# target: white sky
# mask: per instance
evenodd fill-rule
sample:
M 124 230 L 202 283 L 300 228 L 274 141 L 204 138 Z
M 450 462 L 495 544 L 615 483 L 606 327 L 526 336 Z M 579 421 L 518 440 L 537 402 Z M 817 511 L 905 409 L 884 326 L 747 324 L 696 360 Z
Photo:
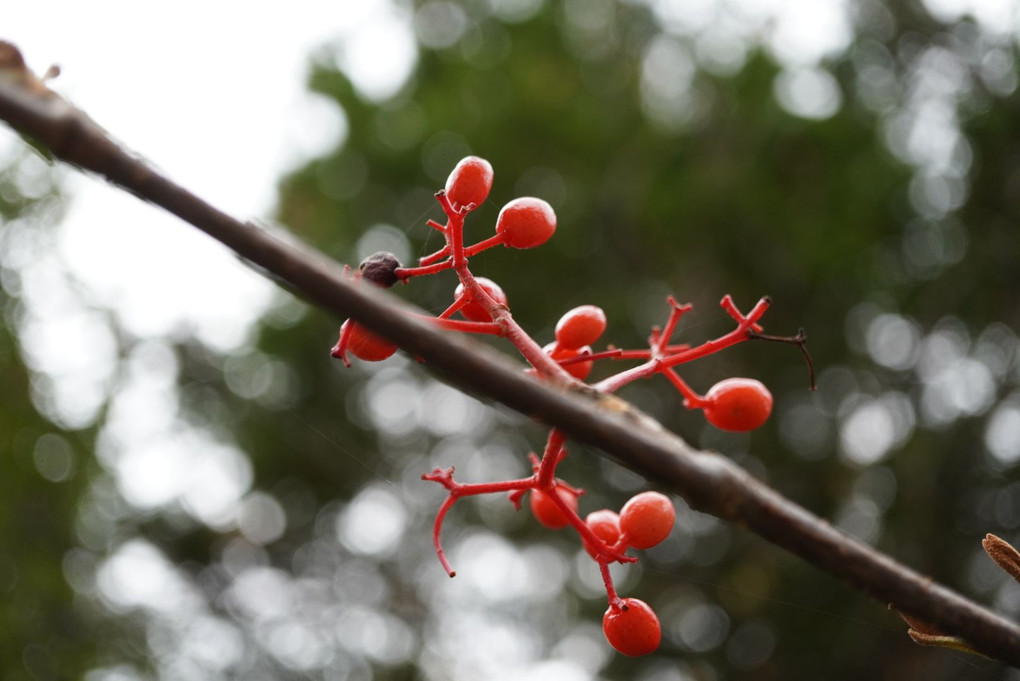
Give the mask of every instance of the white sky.
M 235 217 L 261 219 L 272 213 L 276 182 L 283 171 L 331 147 L 344 132 L 344 122 L 333 105 L 307 92 L 308 63 L 312 49 L 345 36 L 364 34 L 365 26 L 396 19 L 385 0 L 296 0 L 286 3 L 184 0 L 168 5 L 112 0 L 85 2 L 66 1 L 25 3 L 5 15 L 1 37 L 20 46 L 31 68 L 40 73 L 55 62 L 63 71 L 53 85 L 130 148 L 154 162 L 173 179 Z M 120 191 L 74 173 L 67 173 L 73 201 L 62 229 L 61 254 L 97 304 L 117 310 L 129 330 L 141 336 L 155 336 L 178 330 L 192 331 L 212 346 L 228 348 L 242 341 L 249 324 L 268 305 L 273 287 L 238 264 L 227 252 L 188 226 Z M 395 47 L 384 36 L 370 45 L 357 41 L 359 52 L 348 57 L 371 68 L 385 92 L 387 52 Z M 7 147 L 12 135 L 1 129 L 0 148 Z

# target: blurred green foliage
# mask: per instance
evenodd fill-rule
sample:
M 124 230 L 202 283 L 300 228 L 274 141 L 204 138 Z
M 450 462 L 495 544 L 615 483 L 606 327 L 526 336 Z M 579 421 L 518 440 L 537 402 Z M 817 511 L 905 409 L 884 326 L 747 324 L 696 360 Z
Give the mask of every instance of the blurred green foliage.
M 0 592 L 0 658 L 3 662 L 3 678 L 12 680 L 71 677 L 92 664 L 98 642 L 86 629 L 87 614 L 73 606 L 74 592 L 65 577 L 63 559 L 74 560 L 74 521 L 78 495 L 86 488 L 87 478 L 76 470 L 87 466 L 93 432 L 65 433 L 38 413 L 30 397 L 43 388 L 19 359 L 18 341 L 11 323 L 20 313 L 16 300 L 5 296 L 0 299 L 0 384 L 4 398 L 0 400 L 0 499 Z M 28 197 L 17 191 L 16 163 L 0 172 L 0 224 L 5 224 L 6 252 L 10 254 L 15 219 L 55 218 L 61 209 L 56 187 L 47 179 Z M 46 247 L 45 237 L 19 244 L 24 251 Z M 6 293 L 19 284 L 8 270 L 3 280 Z
M 695 48 L 696 32 L 670 31 L 643 3 L 535 3 L 535 12 L 513 21 L 500 20 L 488 3 L 415 3 L 421 34 L 436 30 L 427 17 L 453 15 L 461 29 L 442 48 L 421 47 L 413 75 L 399 91 L 380 102 L 360 94 L 326 48 L 314 56 L 310 87 L 336 101 L 348 123 L 342 145 L 281 180 L 278 219 L 300 237 L 352 266 L 372 244 L 395 244 L 414 259 L 439 246 L 424 220 L 442 216 L 433 196 L 459 158 L 471 152 L 490 160 L 497 176 L 491 197 L 468 221 L 469 242 L 489 236 L 500 205 L 521 194 L 550 200 L 560 219 L 555 239 L 532 252 L 497 249 L 475 257 L 472 270 L 501 283 L 517 320 L 545 344 L 559 315 L 579 303 L 599 304 L 611 320 L 605 341 L 624 347 L 641 347 L 651 325 L 665 321 L 667 293 L 694 304 L 676 339 L 693 344 L 731 328 L 717 301 L 727 292 L 746 310 L 763 293 L 774 297 L 765 329 L 784 335 L 804 326 L 821 380 L 811 395 L 803 360 L 792 348 L 747 344 L 683 369 L 699 391 L 733 374 L 758 378 L 774 389 L 777 416 L 754 435 L 725 435 L 704 424 L 663 380 L 621 393 L 690 441 L 729 455 L 796 501 L 945 583 L 1015 616 L 1020 613 L 1018 591 L 980 561 L 979 540 L 989 531 L 1014 540 L 1020 524 L 1020 499 L 1010 444 L 989 445 L 995 419 L 1016 405 L 1019 242 L 1015 196 L 1020 167 L 1014 45 L 991 37 L 967 18 L 944 26 L 914 3 L 859 3 L 852 46 L 818 65 L 837 82 L 843 105 L 818 119 L 793 115 L 776 95 L 778 82 L 794 68 L 750 38 L 738 66 L 720 70 Z M 454 464 L 474 480 L 520 475 L 545 434 L 519 416 L 453 401 L 464 422 L 442 427 L 441 395 L 423 369 L 404 359 L 346 370 L 326 355 L 339 321 L 287 301 L 261 325 L 252 344 L 225 358 L 191 342 L 175 342 L 182 419 L 237 443 L 253 462 L 254 487 L 275 497 L 287 514 L 286 533 L 258 547 L 241 532 L 183 520 L 181 509 L 113 516 L 106 546 L 77 547 L 77 500 L 90 480 L 105 479 L 91 462 L 59 494 L 31 467 L 31 445 L 53 429 L 31 408 L 29 377 L 14 348 L 17 292 L 6 285 L 8 299 L 0 343 L 0 449 L 4 463 L 0 564 L 2 653 L 13 678 L 65 678 L 31 671 L 28 651 L 40 648 L 71 668 L 124 662 L 168 679 L 183 650 L 152 643 L 163 622 L 152 611 L 106 608 L 104 638 L 91 638 L 78 619 L 105 611 L 102 590 L 77 587 L 83 603 L 75 605 L 60 562 L 83 551 L 97 565 L 129 537 L 144 537 L 163 551 L 246 643 L 239 663 L 190 678 L 484 678 L 467 663 L 486 651 L 458 651 L 456 618 L 476 617 L 432 563 L 429 530 L 442 495 L 416 479 L 433 466 Z M 1000 671 L 993 663 L 913 646 L 895 614 L 751 535 L 687 511 L 672 545 L 648 552 L 623 589 L 652 603 L 668 628 L 661 652 L 643 660 L 611 658 L 597 678 L 718 679 L 994 678 Z M 399 618 L 414 632 L 409 653 L 357 653 L 341 641 L 331 664 L 285 655 L 237 594 L 239 545 L 254 555 L 249 564 L 306 584 L 333 585 L 332 596 L 293 596 L 296 617 L 320 600 L 345 613 L 344 580 L 370 573 L 387 585 L 370 606 Z M 561 641 L 588 640 L 606 605 L 572 575 L 555 594 L 474 604 L 526 636 L 529 660 L 571 658 Z M 461 502 L 450 515 L 445 541 L 452 548 L 498 532 L 521 551 L 553 546 L 544 563 L 575 573 L 576 537 L 551 533 L 495 504 Z M 397 553 L 354 548 L 342 527 L 355 501 L 380 488 L 404 499 L 409 514 Z M 588 491 L 581 510 L 619 506 L 643 483 L 592 451 L 575 446 L 561 474 Z M 457 280 L 449 272 L 393 291 L 434 313 L 446 308 Z M 662 39 L 693 60 L 689 79 L 678 62 L 661 76 L 680 90 L 653 91 L 649 50 Z M 285 365 L 279 396 L 239 388 L 236 377 L 274 364 Z M 923 106 L 949 99 L 959 128 L 924 127 Z M 924 90 L 940 67 L 936 56 L 956 65 L 956 90 Z M 85 429 L 62 440 L 83 457 L 94 432 Z M 950 149 L 935 161 L 924 141 Z M 7 220 L 24 206 L 3 205 Z

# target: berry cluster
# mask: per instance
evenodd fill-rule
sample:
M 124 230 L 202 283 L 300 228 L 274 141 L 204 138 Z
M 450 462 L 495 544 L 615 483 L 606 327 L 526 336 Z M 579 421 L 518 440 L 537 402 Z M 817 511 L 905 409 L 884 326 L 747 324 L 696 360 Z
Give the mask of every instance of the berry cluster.
M 457 164 L 437 198 L 447 219 L 444 225 L 430 219 L 427 224 L 444 236 L 444 245 L 412 267 L 403 267 L 392 254 L 378 253 L 366 259 L 351 277 L 383 287 L 448 270 L 455 271 L 459 281 L 448 309 L 428 320 L 442 327 L 463 332 L 489 334 L 510 340 L 540 379 L 564 385 L 586 380 L 597 360 L 631 360 L 639 363 L 588 386 L 599 393 L 612 393 L 636 380 L 662 375 L 681 393 L 686 409 L 701 409 L 708 423 L 728 431 L 750 431 L 764 424 L 772 410 L 772 396 L 764 385 L 750 378 L 731 378 L 720 381 L 700 396 L 675 372 L 678 366 L 748 340 L 773 340 L 796 344 L 804 351 L 803 331 L 792 337 L 765 336 L 759 322 L 771 303 L 766 296 L 744 315 L 727 294 L 720 304 L 737 326 L 728 333 L 695 346 L 670 342 L 680 318 L 693 308 L 668 297 L 669 312 L 664 326 L 653 328 L 646 348 L 592 350 L 607 328 L 605 311 L 594 305 L 583 305 L 566 312 L 555 326 L 555 340 L 542 348 L 510 316 L 507 296 L 497 283 L 471 273 L 468 258 L 497 245 L 526 250 L 543 244 L 556 232 L 556 216 L 549 203 L 534 197 L 516 198 L 505 205 L 499 213 L 494 235 L 471 245 L 464 245 L 464 218 L 487 199 L 493 182 L 493 168 L 486 160 L 471 155 Z M 567 454 L 565 433 L 552 428 L 541 456 L 531 453 L 532 475 L 519 479 L 478 483 L 455 482 L 452 469 L 436 469 L 421 477 L 442 485 L 448 493 L 435 518 L 433 541 L 439 561 L 450 576 L 456 574 L 445 555 L 440 538 L 443 519 L 458 498 L 503 492 L 518 510 L 526 494 L 534 519 L 549 529 L 572 527 L 580 536 L 584 548 L 600 567 L 609 603 L 602 625 L 609 644 L 625 655 L 643 655 L 656 650 L 662 637 L 658 617 L 644 601 L 617 596 L 608 565 L 638 560 L 626 551 L 649 549 L 664 540 L 672 530 L 676 513 L 670 498 L 653 491 L 633 496 L 618 513 L 603 508 L 582 518 L 578 514 L 580 491 L 555 476 L 557 467 Z M 396 346 L 352 320 L 346 320 L 331 354 L 349 365 L 348 353 L 366 361 L 380 361 L 395 353 Z

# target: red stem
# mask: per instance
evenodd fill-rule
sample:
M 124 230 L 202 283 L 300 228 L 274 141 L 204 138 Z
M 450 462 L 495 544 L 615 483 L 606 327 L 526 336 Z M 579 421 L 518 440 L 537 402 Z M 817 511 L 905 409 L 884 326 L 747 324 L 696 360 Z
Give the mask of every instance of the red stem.
M 555 469 L 565 454 L 564 445 L 566 441 L 565 433 L 555 428 L 550 431 L 537 474 L 537 488 L 553 492 Z M 552 496 L 558 499 L 558 495 L 552 494 Z
M 702 396 L 693 391 L 680 376 L 675 373 L 672 368 L 665 368 L 660 371 L 677 389 L 684 396 L 684 406 L 689 409 L 701 408 L 707 403 Z
M 726 293 L 720 302 L 720 306 L 737 322 L 742 325 L 746 322 L 750 322 L 749 328 L 756 332 L 761 332 L 762 328 L 756 323 L 761 317 L 771 304 L 771 298 L 767 296 L 762 297 L 751 311 L 746 317 L 740 313 L 730 295 Z
M 342 323 L 337 343 L 331 350 L 331 356 L 335 358 L 341 359 L 345 366 L 349 368 L 351 364 L 346 352 L 349 341 L 351 324 L 349 321 Z
M 462 295 L 457 297 L 449 307 L 436 317 L 438 319 L 447 319 L 462 308 L 469 302 L 466 296 Z
M 623 601 L 618 595 L 615 589 L 609 569 L 608 562 L 598 558 L 598 563 L 607 594 L 609 604 L 612 609 L 617 611 L 621 609 Z
M 504 328 L 496 322 L 478 322 L 465 320 L 444 318 L 437 318 L 424 315 L 415 315 L 440 327 L 449 330 L 470 333 L 486 334 L 498 336 L 503 336 L 505 332 Z
M 458 268 L 466 266 L 467 262 L 464 252 L 463 243 L 463 225 L 465 213 L 452 204 L 445 191 L 441 190 L 436 193 L 436 197 L 448 219 L 445 233 L 447 240 L 447 244 L 451 254 L 453 267 Z
M 439 483 L 448 490 L 448 495 L 440 507 L 434 520 L 433 533 L 433 542 L 436 555 L 444 569 L 451 578 L 457 574 L 448 560 L 442 547 L 441 536 L 443 522 L 448 511 L 456 502 L 461 497 L 510 491 L 531 489 L 535 487 L 536 475 L 521 479 L 488 483 L 462 484 L 452 480 L 453 468 L 447 469 L 435 469 L 431 473 L 422 475 L 422 479 Z
M 463 223 L 464 213 L 453 206 L 444 191 L 439 191 L 436 196 L 448 218 L 445 234 L 451 254 L 451 259 L 429 267 L 440 269 L 454 268 L 462 285 L 465 295 L 482 306 L 488 313 L 494 322 L 502 327 L 503 331 L 502 335 L 509 339 L 522 355 L 536 370 L 539 374 L 556 380 L 563 383 L 578 383 L 578 381 L 562 368 L 556 361 L 549 357 L 527 332 L 516 323 L 507 307 L 497 302 L 480 286 L 468 267 L 467 254 L 463 244 Z M 396 276 L 404 278 L 399 269 Z M 429 268 L 415 268 L 419 271 Z
M 421 267 L 407 267 L 397 268 L 394 272 L 395 276 L 403 282 L 412 277 L 430 275 L 453 268 L 453 264 L 451 260 L 444 260 L 444 261 Z
M 723 298 L 721 305 L 738 323 L 737 328 L 719 338 L 707 341 L 698 346 L 660 357 L 653 356 L 648 362 L 605 379 L 593 386 L 598 391 L 611 393 L 636 380 L 648 377 L 667 368 L 692 361 L 715 353 L 749 339 L 749 330 L 761 329 L 757 322 L 769 307 L 770 301 L 767 297 L 761 298 L 747 316 L 741 315 L 733 303 L 729 295 Z
M 653 350 L 662 353 L 668 345 L 669 339 L 672 335 L 679 320 L 684 314 L 692 309 L 692 304 L 678 304 L 673 296 L 669 295 L 667 301 L 671 308 L 670 314 L 666 324 L 660 333 L 657 341 Z
M 568 520 L 572 527 L 576 530 L 583 540 L 596 549 L 597 553 L 604 559 L 622 563 L 628 563 L 637 562 L 637 558 L 616 551 L 593 533 L 589 527 L 585 524 L 576 511 L 567 504 L 553 488 L 546 495 L 555 504 Z
M 429 255 L 419 258 L 419 265 L 424 266 L 433 264 L 449 256 L 449 249 L 448 245 L 444 245 L 444 247 Z
M 464 248 L 465 256 L 470 257 L 488 249 L 504 243 L 504 238 L 502 234 L 497 234 L 473 245 Z
M 651 358 L 652 354 L 652 350 L 642 350 L 638 349 L 630 350 L 625 350 L 618 348 L 611 348 L 606 350 L 595 353 L 582 353 L 568 358 L 557 360 L 561 366 L 565 366 L 588 361 L 594 361 L 603 359 L 626 360 L 642 359 L 647 360 Z M 674 346 L 669 346 L 665 349 L 667 353 L 683 352 L 689 349 L 689 345 L 676 345 Z
M 458 497 L 472 496 L 512 491 L 517 490 L 525 490 L 535 488 L 535 476 L 530 476 L 526 478 L 494 482 L 474 483 L 455 483 L 455 488 L 451 489 L 451 493 Z
M 455 576 L 456 572 L 452 567 L 445 555 L 441 542 L 441 529 L 443 520 L 447 512 L 453 505 L 458 498 L 451 493 L 444 501 L 438 511 L 434 522 L 433 535 L 434 548 L 437 556 L 443 568 L 451 578 Z

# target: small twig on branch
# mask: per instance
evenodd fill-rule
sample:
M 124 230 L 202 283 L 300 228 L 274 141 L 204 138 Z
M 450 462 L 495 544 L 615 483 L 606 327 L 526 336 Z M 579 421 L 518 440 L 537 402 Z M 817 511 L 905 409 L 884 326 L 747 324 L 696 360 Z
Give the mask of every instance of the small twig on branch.
M 800 350 L 805 360 L 809 373 L 809 389 L 813 391 L 816 390 L 816 376 L 813 362 L 806 346 L 807 338 L 805 330 L 802 327 L 795 336 L 779 336 L 766 334 L 751 330 L 747 331 L 749 340 L 757 340 L 786 343 L 797 346 Z
M 597 396 L 581 385 L 565 389 L 552 382 L 535 380 L 496 352 L 436 328 L 407 313 L 407 307 L 373 287 L 355 287 L 342 277 L 342 268 L 319 253 L 281 241 L 250 224 L 236 220 L 167 179 L 135 155 L 122 148 L 84 114 L 47 89 L 37 89 L 38 79 L 12 77 L 0 66 L 0 118 L 58 158 L 92 172 L 182 218 L 282 280 L 314 304 L 341 317 L 350 317 L 425 360 L 427 365 L 463 390 L 490 398 L 602 450 L 631 469 L 682 496 L 691 507 L 745 527 L 886 604 L 965 642 L 980 653 L 1020 668 L 1020 627 L 900 564 L 789 501 L 722 456 L 697 450 L 612 394 Z

